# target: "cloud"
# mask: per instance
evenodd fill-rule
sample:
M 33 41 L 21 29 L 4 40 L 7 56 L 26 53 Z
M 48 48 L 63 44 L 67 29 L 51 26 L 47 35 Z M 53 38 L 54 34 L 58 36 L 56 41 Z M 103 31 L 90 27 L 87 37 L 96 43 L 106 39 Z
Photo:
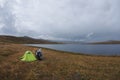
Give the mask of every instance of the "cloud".
M 2 0 L 1 0 L 0 9 L 0 25 L 1 23 L 0 28 L 2 33 L 9 34 L 15 34 L 17 32 L 15 26 L 15 16 L 12 12 L 11 8 L 11 4 L 6 1 L 8 0 L 4 0 L 2 3 Z
M 119 39 L 118 36 L 119 35 L 120 35 L 119 29 L 120 31 L 120 9 L 119 11 L 120 4 L 119 6 L 120 1 L 118 0 L 44 0 L 46 1 L 40 0 L 23 0 L 25 1 L 19 0 L 0 0 L 0 32 L 2 32 L 4 34 L 22 35 L 26 35 L 36 37 L 38 36 L 45 39 L 59 39 L 78 40 L 87 39 L 89 38 L 99 40 L 97 39 L 104 40 L 106 37 L 106 41 L 108 39 Z
M 90 32 L 92 33 L 87 34 L 86 38 L 91 38 L 92 36 L 93 34 L 94 36 L 94 32 Z

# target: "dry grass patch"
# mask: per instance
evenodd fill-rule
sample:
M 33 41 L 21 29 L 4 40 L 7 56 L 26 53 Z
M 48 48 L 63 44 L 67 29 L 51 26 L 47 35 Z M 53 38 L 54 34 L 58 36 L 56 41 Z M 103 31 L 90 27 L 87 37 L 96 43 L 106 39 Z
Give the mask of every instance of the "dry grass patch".
M 0 69 L 0 79 L 5 80 L 44 80 L 119 80 L 120 78 L 120 57 L 111 57 L 95 56 L 77 55 L 71 54 L 64 52 L 56 51 L 48 49 L 42 49 L 44 56 L 44 60 L 40 61 L 28 62 L 21 62 L 19 58 L 23 55 L 26 50 L 30 50 L 34 52 L 36 49 L 37 48 L 30 47 L 26 47 L 22 45 L 12 44 L 4 44 L 4 45 L 0 45 L 0 47 L 3 46 L 0 49 L 0 51 L 3 52 L 1 57 L 5 57 L 4 58 L 0 58 L 1 62 Z M 10 55 L 4 56 L 3 56 L 3 53 L 7 53 Z M 9 52 L 4 52 L 5 50 Z M 0 54 L 1 56 L 1 53 Z

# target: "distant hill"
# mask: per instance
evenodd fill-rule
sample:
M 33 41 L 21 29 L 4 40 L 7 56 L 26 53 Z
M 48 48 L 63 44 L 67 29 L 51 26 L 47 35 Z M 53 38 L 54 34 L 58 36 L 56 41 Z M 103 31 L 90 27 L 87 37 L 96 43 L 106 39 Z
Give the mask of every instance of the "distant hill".
M 108 40 L 110 41 L 98 42 L 94 42 L 91 44 L 120 44 L 120 41 L 114 40 Z
M 54 42 L 46 40 L 40 39 L 35 39 L 27 36 L 21 37 L 12 36 L 4 35 L 0 35 L 0 43 L 12 43 L 25 44 L 54 44 L 59 42 Z

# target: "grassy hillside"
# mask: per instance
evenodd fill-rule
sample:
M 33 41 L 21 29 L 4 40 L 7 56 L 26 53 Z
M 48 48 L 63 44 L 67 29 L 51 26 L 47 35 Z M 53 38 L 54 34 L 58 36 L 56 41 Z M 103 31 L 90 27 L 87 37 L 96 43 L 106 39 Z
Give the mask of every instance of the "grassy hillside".
M 94 42 L 90 44 L 120 44 L 120 41 L 117 41 L 112 40 L 108 41 L 100 42 Z
M 1 35 L 0 38 L 0 43 L 14 43 L 25 44 L 23 43 L 28 44 L 26 43 L 34 44 L 38 44 L 36 43 L 43 44 L 48 44 L 52 43 L 53 44 L 57 42 L 54 42 L 41 39 L 36 39 L 29 37 L 26 36 L 22 37 L 11 36 L 7 36 Z
M 80 55 L 70 54 L 66 52 L 54 51 L 55 50 L 46 49 L 42 49 L 42 51 L 44 55 L 44 60 L 40 61 L 28 62 L 24 62 L 20 61 L 20 57 L 23 56 L 23 55 L 26 50 L 30 50 L 33 52 L 38 48 L 30 47 L 26 47 L 22 45 L 18 44 L 2 44 L 1 42 L 0 47 L 0 79 L 5 80 L 119 80 L 120 78 L 120 58 L 119 56 L 113 57 L 94 56 Z

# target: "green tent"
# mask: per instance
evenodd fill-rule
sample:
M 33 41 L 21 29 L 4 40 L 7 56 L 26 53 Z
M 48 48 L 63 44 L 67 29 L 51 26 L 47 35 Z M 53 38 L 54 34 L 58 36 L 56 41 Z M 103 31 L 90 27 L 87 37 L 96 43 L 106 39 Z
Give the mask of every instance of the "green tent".
M 29 61 L 29 62 L 37 60 L 33 53 L 30 51 L 26 51 L 24 55 L 23 56 L 22 58 L 21 56 L 21 61 Z

